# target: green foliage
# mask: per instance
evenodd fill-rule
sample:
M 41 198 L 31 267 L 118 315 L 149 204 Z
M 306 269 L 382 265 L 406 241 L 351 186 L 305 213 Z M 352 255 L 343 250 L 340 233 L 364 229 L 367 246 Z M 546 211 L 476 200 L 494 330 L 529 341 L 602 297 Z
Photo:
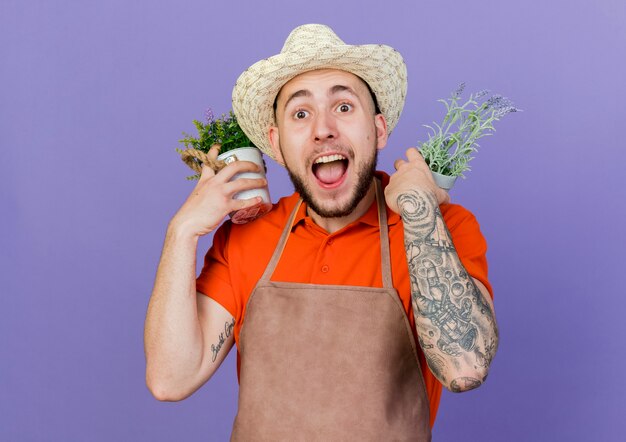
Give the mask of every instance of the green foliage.
M 222 114 L 221 118 L 215 118 L 210 107 L 205 113 L 206 123 L 194 119 L 193 122 L 199 135 L 195 136 L 183 132 L 184 138 L 178 141 L 188 149 L 195 149 L 207 153 L 212 145 L 217 144 L 221 144 L 220 154 L 241 147 L 256 147 L 245 134 L 239 125 L 235 116 L 231 109 L 228 115 Z M 198 180 L 201 174 L 197 174 L 186 177 L 187 180 Z M 182 155 L 183 149 L 176 148 L 176 152 Z M 196 160 L 200 165 L 200 160 Z
M 240 147 L 256 147 L 245 134 L 239 125 L 234 114 L 231 109 L 228 115 L 222 114 L 221 118 L 214 119 L 212 114 L 209 109 L 206 124 L 197 120 L 192 120 L 197 130 L 198 136 L 193 136 L 183 132 L 184 138 L 178 141 L 188 148 L 192 148 L 207 153 L 212 145 L 217 144 L 221 144 L 220 154 Z M 177 149 L 179 153 L 183 150 Z
M 489 91 L 481 91 L 475 95 L 471 95 L 468 101 L 461 105 L 457 103 L 465 86 L 463 82 L 448 100 L 437 100 L 446 106 L 446 114 L 441 125 L 433 123 L 436 128 L 427 125 L 423 125 L 430 130 L 427 141 L 418 143 L 419 150 L 432 171 L 449 176 L 460 176 L 464 177 L 463 172 L 470 170 L 469 163 L 473 158 L 472 154 L 480 147 L 476 140 L 482 137 L 490 135 L 496 131 L 492 123 L 509 113 L 518 111 L 509 100 L 499 95 L 495 95 L 482 103 L 477 100 L 486 95 Z

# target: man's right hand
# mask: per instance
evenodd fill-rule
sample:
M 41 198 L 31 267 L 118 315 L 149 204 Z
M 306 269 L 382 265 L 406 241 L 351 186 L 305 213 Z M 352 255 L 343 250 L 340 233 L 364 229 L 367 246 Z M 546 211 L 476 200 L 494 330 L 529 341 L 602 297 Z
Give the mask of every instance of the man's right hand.
M 170 227 L 189 235 L 198 236 L 205 235 L 216 229 L 225 217 L 231 212 L 250 207 L 261 202 L 261 196 L 244 200 L 233 199 L 234 195 L 244 190 L 260 188 L 267 185 L 266 179 L 260 179 L 239 178 L 234 181 L 230 181 L 236 174 L 244 172 L 257 172 L 261 170 L 260 166 L 248 161 L 236 161 L 229 164 L 217 173 L 207 166 L 203 164 L 201 176 L 195 188 L 170 222 Z M 210 149 L 208 155 L 213 161 L 217 158 L 220 145 L 213 145 Z
M 235 341 L 231 332 L 234 317 L 219 304 L 196 290 L 196 258 L 198 237 L 214 230 L 229 213 L 258 203 L 260 199 L 234 200 L 233 196 L 240 191 L 266 186 L 265 179 L 251 179 L 239 178 L 233 182 L 228 181 L 238 173 L 259 171 L 259 167 L 252 162 L 237 161 L 225 166 L 217 175 L 210 167 L 204 166 L 199 180 L 191 194 L 170 222 L 166 235 L 146 318 L 144 339 L 146 356 L 146 381 L 150 390 L 159 400 L 174 401 L 180 400 L 190 395 L 208 380 L 223 360 Z M 216 159 L 218 154 L 218 146 L 213 146 L 209 152 L 209 158 Z

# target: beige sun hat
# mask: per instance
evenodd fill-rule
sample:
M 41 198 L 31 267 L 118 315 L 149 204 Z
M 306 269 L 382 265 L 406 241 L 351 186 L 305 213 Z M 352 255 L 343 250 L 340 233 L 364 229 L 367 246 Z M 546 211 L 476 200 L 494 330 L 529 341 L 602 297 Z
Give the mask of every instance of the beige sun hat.
M 291 32 L 279 54 L 260 61 L 254 64 L 240 75 L 233 90 L 232 99 L 233 110 L 241 127 L 253 143 L 267 155 L 275 159 L 269 142 L 268 131 L 270 126 L 275 125 L 273 105 L 276 97 L 283 85 L 296 76 L 311 70 L 330 68 L 350 72 L 362 78 L 370 87 L 375 95 L 381 112 L 386 119 L 389 134 L 397 123 L 404 105 L 407 88 L 407 75 L 406 66 L 400 53 L 387 45 L 346 45 L 328 26 L 317 24 L 309 24 L 298 27 Z

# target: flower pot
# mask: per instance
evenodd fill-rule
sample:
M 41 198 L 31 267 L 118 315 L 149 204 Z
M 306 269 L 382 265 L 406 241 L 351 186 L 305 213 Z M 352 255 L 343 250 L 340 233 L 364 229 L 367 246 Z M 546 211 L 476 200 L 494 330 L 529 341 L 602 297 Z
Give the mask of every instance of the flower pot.
M 449 191 L 453 186 L 457 178 L 458 177 L 454 177 L 445 175 L 435 172 L 431 171 L 432 174 L 435 182 L 439 187 L 447 191 Z
M 238 224 L 243 224 L 251 221 L 269 212 L 272 207 L 268 187 L 255 189 L 245 190 L 234 195 L 234 199 L 248 199 L 256 197 L 261 197 L 262 201 L 254 206 L 236 211 L 231 213 L 230 217 L 233 223 Z M 261 178 L 265 178 L 265 165 L 263 161 L 262 154 L 259 149 L 252 147 L 243 147 L 227 151 L 216 158 L 229 164 L 234 161 L 249 161 L 253 162 L 261 167 L 261 172 L 247 172 L 236 174 L 231 181 L 241 178 L 250 178 L 254 179 Z

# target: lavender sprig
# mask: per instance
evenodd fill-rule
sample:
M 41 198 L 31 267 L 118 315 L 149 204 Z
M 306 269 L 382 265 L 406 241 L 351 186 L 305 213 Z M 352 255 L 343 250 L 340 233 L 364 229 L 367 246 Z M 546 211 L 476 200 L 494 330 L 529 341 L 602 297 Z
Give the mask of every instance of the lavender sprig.
M 433 123 L 436 129 L 431 126 L 423 125 L 431 131 L 426 142 L 419 143 L 419 149 L 431 170 L 444 175 L 464 177 L 463 172 L 470 170 L 469 163 L 474 157 L 470 156 L 480 147 L 477 141 L 481 137 L 491 135 L 495 130 L 493 123 L 509 113 L 522 111 L 513 106 L 512 102 L 507 98 L 497 94 L 488 98 L 480 104 L 479 100 L 488 95 L 489 90 L 483 90 L 471 95 L 468 101 L 461 105 L 458 102 L 465 88 L 465 83 L 461 83 L 448 100 L 437 100 L 446 106 L 446 114 L 441 125 Z
M 206 120 L 209 124 L 214 122 L 215 119 L 214 114 L 212 108 L 207 108 L 205 111 L 204 115 Z

